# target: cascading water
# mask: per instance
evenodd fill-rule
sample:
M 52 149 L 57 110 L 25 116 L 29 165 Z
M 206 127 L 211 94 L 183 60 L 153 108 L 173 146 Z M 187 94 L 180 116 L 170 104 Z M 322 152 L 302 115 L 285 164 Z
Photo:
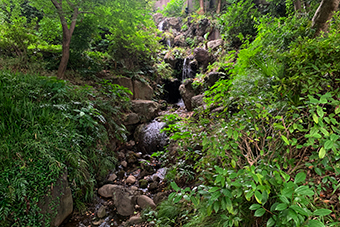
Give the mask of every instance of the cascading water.
M 160 130 L 165 127 L 166 124 L 164 122 L 160 122 L 156 120 L 153 120 L 152 122 L 146 125 L 140 127 L 142 128 L 135 130 L 139 131 L 135 138 L 139 145 L 139 149 L 144 153 L 151 154 L 157 151 L 163 150 L 165 145 L 167 144 L 167 136 L 165 132 L 161 133 Z
M 163 26 L 165 21 L 161 21 L 158 26 L 158 29 L 161 31 L 163 31 Z
M 193 69 L 193 64 L 191 64 L 192 59 L 193 60 L 190 56 L 184 59 L 182 74 L 182 81 L 188 78 L 194 78 L 196 74 L 196 69 Z

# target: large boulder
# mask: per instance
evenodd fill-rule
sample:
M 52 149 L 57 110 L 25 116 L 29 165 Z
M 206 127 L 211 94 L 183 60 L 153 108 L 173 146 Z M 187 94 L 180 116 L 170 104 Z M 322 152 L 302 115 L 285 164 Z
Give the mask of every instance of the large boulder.
M 223 41 L 222 39 L 218 39 L 216 40 L 210 41 L 207 43 L 208 49 L 212 50 L 213 51 L 217 50 L 219 47 L 223 45 Z
M 196 95 L 198 96 L 193 96 L 191 100 L 192 104 L 191 102 L 192 108 L 196 108 L 204 105 L 204 95 Z
M 117 84 L 124 87 L 129 89 L 133 94 L 134 91 L 133 87 L 133 83 L 131 79 L 132 78 L 123 77 L 115 77 L 112 79 L 114 84 Z M 133 96 L 129 94 L 129 96 L 132 100 Z
M 45 196 L 41 199 L 39 201 L 38 205 L 41 209 L 41 213 L 44 215 L 51 215 L 51 219 L 49 219 L 49 226 L 58 226 L 72 213 L 73 209 L 73 200 L 71 190 L 68 183 L 67 176 L 67 172 L 64 172 L 61 176 L 56 182 L 50 191 L 49 196 Z M 48 225 L 47 223 L 43 223 L 43 226 Z
M 129 113 L 125 115 L 124 120 L 124 125 L 133 125 L 139 123 L 140 120 L 138 114 L 134 113 Z
M 153 19 L 157 25 L 158 24 L 159 24 L 163 18 L 163 15 L 160 13 L 156 13 L 153 15 Z
M 151 86 L 145 83 L 135 80 L 133 82 L 133 98 L 136 99 L 147 100 L 151 100 L 153 96 L 153 90 Z
M 180 19 L 175 17 L 172 17 L 167 19 L 169 27 L 169 28 L 176 29 L 178 31 L 182 30 L 181 29 L 181 23 Z
M 144 153 L 145 154 L 151 154 L 157 151 L 159 151 L 164 150 L 164 146 L 166 145 L 168 141 L 166 133 L 162 133 L 159 131 L 167 125 L 163 122 L 159 122 L 155 119 L 154 121 L 148 124 L 139 125 L 136 129 L 134 134 L 134 138 L 137 143 L 138 149 L 140 151 Z
M 194 108 L 192 108 L 191 100 L 194 95 L 195 97 L 195 92 L 192 86 L 193 80 L 194 79 L 187 79 L 181 86 L 180 84 L 179 90 L 186 108 L 189 112 L 190 111 Z
M 127 190 L 123 188 L 117 188 L 113 193 L 113 198 L 114 204 L 117 210 L 117 213 L 123 216 L 129 216 L 133 214 L 134 212 L 135 202 L 134 195 L 133 195 Z
M 221 72 L 211 72 L 203 79 L 205 80 L 205 85 L 206 83 L 207 87 L 209 87 L 213 86 L 220 78 L 224 78 L 224 79 L 226 78 L 226 74 Z
M 141 195 L 137 197 L 137 204 L 143 209 L 147 208 L 148 207 L 152 208 L 156 208 L 156 205 L 152 199 L 145 195 Z
M 174 38 L 174 46 L 181 47 L 186 47 L 187 45 L 185 38 L 183 34 L 181 34 L 177 36 Z
M 207 70 L 206 69 L 209 63 L 211 63 L 213 60 L 213 56 L 210 55 L 208 51 L 203 48 L 195 48 L 194 51 L 194 57 L 197 61 L 199 65 L 203 67 L 203 70 Z
M 199 36 L 203 36 L 208 32 L 210 31 L 210 21 L 206 18 L 199 20 L 196 26 L 196 35 Z
M 153 101 L 147 100 L 132 100 L 131 110 L 135 113 L 139 115 L 139 118 L 142 123 L 143 123 L 147 122 L 156 117 L 159 111 L 159 104 Z
M 98 189 L 98 194 L 103 197 L 106 198 L 111 198 L 113 195 L 113 193 L 116 189 L 123 188 L 122 186 L 113 184 L 107 184 Z

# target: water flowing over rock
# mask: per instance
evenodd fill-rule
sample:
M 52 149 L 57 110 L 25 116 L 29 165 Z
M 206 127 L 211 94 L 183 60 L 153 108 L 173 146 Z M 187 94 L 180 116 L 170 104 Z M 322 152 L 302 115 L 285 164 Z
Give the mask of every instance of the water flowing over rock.
M 165 145 L 167 144 L 167 137 L 165 133 L 161 133 L 160 130 L 167 125 L 163 122 L 159 122 L 155 120 L 151 122 L 151 123 L 138 126 L 135 132 L 135 141 L 137 141 L 138 147 L 138 149 L 142 152 L 146 154 L 151 154 L 157 151 L 163 150 Z
M 195 78 L 196 72 L 197 74 L 198 66 L 197 61 L 195 61 L 194 56 L 190 55 L 190 56 L 184 59 L 182 75 L 182 81 L 188 78 Z

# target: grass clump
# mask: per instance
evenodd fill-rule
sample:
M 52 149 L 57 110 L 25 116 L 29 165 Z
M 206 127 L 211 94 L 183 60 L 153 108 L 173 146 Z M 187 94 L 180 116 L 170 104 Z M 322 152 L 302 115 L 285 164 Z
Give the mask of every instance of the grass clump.
M 92 195 L 97 169 L 106 170 L 114 167 L 114 157 L 112 152 L 105 148 L 109 140 L 108 131 L 117 131 L 121 129 L 118 124 L 109 127 L 105 114 L 100 107 L 125 100 L 125 93 L 107 82 L 102 85 L 102 91 L 106 91 L 105 98 L 99 90 L 96 96 L 91 87 L 74 87 L 61 80 L 51 78 L 20 74 L 15 74 L 4 71 L 0 73 L 0 171 L 1 175 L 0 182 L 0 226 L 40 226 L 42 218 L 38 204 L 39 199 L 46 194 L 63 172 L 68 171 L 68 178 L 76 204 L 81 204 L 81 201 L 89 200 Z M 115 109 L 116 112 L 110 115 L 116 117 L 119 113 L 119 109 Z M 119 93 L 123 96 L 112 96 Z

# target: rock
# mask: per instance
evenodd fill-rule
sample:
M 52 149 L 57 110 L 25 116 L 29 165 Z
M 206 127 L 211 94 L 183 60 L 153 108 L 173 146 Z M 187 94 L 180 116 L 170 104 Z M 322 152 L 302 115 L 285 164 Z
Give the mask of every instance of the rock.
M 209 49 L 213 51 L 217 50 L 219 47 L 223 45 L 223 41 L 222 39 L 218 39 L 218 40 L 209 41 L 207 44 L 208 48 Z
M 207 87 L 211 87 L 212 86 L 221 78 L 225 78 L 226 76 L 226 74 L 225 73 L 217 72 L 211 72 L 204 78 L 206 79 L 204 79 L 207 86 Z
M 208 40 L 211 40 L 209 41 L 214 40 L 221 39 L 221 35 L 219 29 L 213 28 L 208 37 Z
M 143 188 L 147 188 L 148 184 L 148 181 L 144 179 L 140 179 L 142 180 L 139 180 L 139 187 L 145 189 Z
M 173 79 L 163 79 L 162 82 L 164 84 L 163 88 L 166 92 L 162 95 L 162 98 L 167 101 L 163 104 L 160 104 L 162 108 L 163 105 L 166 110 L 167 104 L 166 102 L 173 104 L 173 103 L 177 103 L 180 99 L 181 97 L 178 89 L 181 84 L 182 77 L 181 80 L 180 80 L 176 78 Z
M 122 188 L 123 186 L 112 184 L 107 184 L 98 189 L 98 194 L 103 197 L 106 198 L 111 198 L 113 196 L 113 192 L 118 188 Z
M 135 141 L 131 140 L 130 141 L 126 143 L 127 150 L 128 149 L 132 149 L 135 145 Z
M 114 204 L 117 210 L 117 213 L 123 216 L 129 216 L 133 214 L 134 212 L 134 208 L 135 204 L 133 198 L 133 197 L 126 189 L 122 188 L 116 189 L 118 190 L 114 190 L 113 194 L 113 198 Z
M 182 30 L 181 29 L 181 23 L 180 19 L 175 17 L 170 17 L 172 18 L 167 18 L 168 24 L 170 28 L 175 29 L 178 31 Z
M 138 215 L 136 216 L 129 217 L 131 218 L 127 221 L 125 226 L 129 226 L 131 225 L 138 224 L 142 223 L 142 218 Z
M 102 218 L 101 220 L 95 221 L 94 221 L 91 223 L 95 226 L 98 226 L 102 224 L 104 221 Z
M 131 164 L 137 162 L 137 158 L 134 152 L 132 151 L 128 151 L 126 155 L 126 159 L 129 164 Z
M 154 196 L 154 200 L 155 204 L 158 204 L 167 198 L 167 196 L 166 192 L 159 192 Z
M 142 123 L 143 123 L 147 122 L 156 117 L 159 111 L 159 106 L 156 102 L 148 100 L 132 100 L 132 105 L 131 107 L 132 111 L 138 114 Z
M 134 155 L 136 155 L 136 157 L 140 159 L 142 157 L 142 153 L 140 152 L 138 152 Z
M 195 92 L 193 88 L 192 87 L 193 79 L 187 79 L 181 86 L 180 84 L 179 90 L 186 108 L 189 111 L 193 110 L 192 109 L 191 100 L 194 95 L 195 97 Z
M 106 216 L 106 211 L 105 206 L 102 205 L 98 210 L 97 213 L 97 217 L 101 219 L 102 218 Z
M 160 182 L 160 177 L 158 175 L 154 174 L 152 177 L 152 180 L 155 182 Z
M 123 179 L 125 175 L 125 171 L 121 169 L 121 171 L 120 169 L 117 173 L 118 178 L 122 179 L 122 177 Z
M 148 190 L 150 191 L 154 191 L 158 189 L 159 183 L 157 182 L 153 182 L 149 184 Z
M 126 184 L 134 184 L 136 182 L 136 178 L 132 175 L 130 175 L 126 180 Z
M 113 83 L 128 88 L 132 93 L 134 92 L 133 85 L 131 78 L 123 77 L 114 77 L 113 79 Z M 129 94 L 129 96 L 132 100 L 133 96 Z
M 201 37 L 205 35 L 210 29 L 210 21 L 206 18 L 199 20 L 196 26 L 196 34 L 197 36 L 201 36 Z
M 137 191 L 139 189 L 135 186 L 131 186 L 130 189 L 134 191 Z
M 139 123 L 140 120 L 138 114 L 134 113 L 130 113 L 126 115 L 124 121 L 124 125 L 133 125 Z
M 192 108 L 196 108 L 204 105 L 204 95 L 198 95 L 193 97 L 192 96 L 191 102 Z
M 135 131 L 134 138 L 137 143 L 138 150 L 145 154 L 151 154 L 157 151 L 159 151 L 164 150 L 164 146 L 166 145 L 168 141 L 166 133 L 161 133 L 160 130 L 167 125 L 163 122 L 159 122 L 155 120 L 151 122 L 151 123 L 138 126 Z
M 213 57 L 208 54 L 210 53 L 206 50 L 202 48 L 195 48 L 194 51 L 194 56 L 197 61 L 200 67 L 201 66 L 202 66 L 204 71 L 206 70 L 206 68 L 210 62 L 211 63 L 213 61 Z
M 156 24 L 160 23 L 163 18 L 163 15 L 160 13 L 155 13 L 153 16 L 153 20 L 154 20 Z
M 147 196 L 145 195 L 141 195 L 137 197 L 137 204 L 143 209 L 148 208 L 146 207 L 156 208 L 156 206 L 153 200 Z
M 133 83 L 133 89 L 134 87 L 133 93 L 133 97 L 134 99 L 147 100 L 151 100 L 153 96 L 153 90 L 151 86 L 147 84 L 140 81 L 134 80 Z
M 108 181 L 112 182 L 116 180 L 117 179 L 117 175 L 113 173 L 112 175 L 111 173 L 108 179 Z
M 124 152 L 120 152 L 122 151 L 118 152 L 117 156 L 119 160 L 121 160 L 125 158 L 125 156 Z
M 121 164 L 125 169 L 127 166 L 127 162 L 126 161 L 122 161 Z
M 43 223 L 46 225 L 53 226 L 58 226 L 72 213 L 73 209 L 73 202 L 72 193 L 68 183 L 67 176 L 67 170 L 61 176 L 54 184 L 54 186 L 50 190 L 48 196 L 44 196 L 39 199 L 38 205 L 41 210 L 41 214 L 49 216 L 48 221 L 50 223 Z
M 183 34 L 179 35 L 174 38 L 174 46 L 181 47 L 186 47 L 187 45 L 185 38 Z

